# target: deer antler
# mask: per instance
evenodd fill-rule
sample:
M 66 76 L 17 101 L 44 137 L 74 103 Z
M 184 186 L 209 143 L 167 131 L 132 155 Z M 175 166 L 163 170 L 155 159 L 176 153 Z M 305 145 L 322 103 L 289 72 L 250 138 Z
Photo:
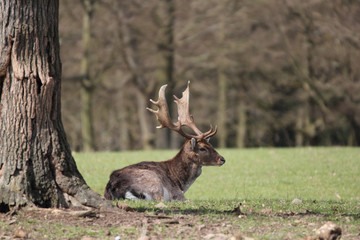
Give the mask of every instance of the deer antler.
M 174 96 L 178 111 L 178 122 L 174 123 L 171 121 L 168 110 L 168 107 L 165 96 L 165 90 L 168 85 L 164 85 L 160 88 L 158 101 L 153 101 L 155 100 L 150 99 L 151 102 L 158 107 L 158 111 L 150 108 L 146 108 L 155 114 L 160 124 L 157 128 L 168 128 L 177 132 L 186 138 L 190 139 L 193 138 L 199 140 L 208 138 L 216 134 L 217 130 L 217 127 L 213 130 L 212 126 L 210 126 L 210 130 L 204 133 L 199 130 L 195 125 L 193 117 L 189 113 L 189 90 L 190 82 L 189 80 L 186 90 L 183 92 L 181 100 L 175 96 Z M 186 133 L 182 130 L 182 126 L 186 126 L 193 130 L 196 135 L 191 135 Z

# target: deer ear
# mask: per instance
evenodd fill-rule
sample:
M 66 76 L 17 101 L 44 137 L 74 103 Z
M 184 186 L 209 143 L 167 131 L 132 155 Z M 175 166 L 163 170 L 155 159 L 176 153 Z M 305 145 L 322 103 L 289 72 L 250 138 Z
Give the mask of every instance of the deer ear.
M 191 138 L 191 142 L 192 150 L 194 150 L 196 146 L 197 142 L 198 141 L 194 138 Z
M 210 141 L 210 137 L 205 140 L 209 143 Z

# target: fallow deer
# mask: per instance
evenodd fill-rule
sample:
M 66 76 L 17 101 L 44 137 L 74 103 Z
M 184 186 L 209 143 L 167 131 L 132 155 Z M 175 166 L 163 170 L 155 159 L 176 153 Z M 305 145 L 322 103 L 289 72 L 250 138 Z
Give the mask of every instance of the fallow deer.
M 225 163 L 225 159 L 215 151 L 213 147 L 209 142 L 209 138 L 217 133 L 217 126 L 214 130 L 210 125 L 210 130 L 204 133 L 199 130 L 195 125 L 193 117 L 189 113 L 189 89 L 190 81 L 184 92 L 181 99 L 174 96 L 178 111 L 178 122 L 173 123 L 170 118 L 165 97 L 166 84 L 160 88 L 158 101 L 149 100 L 159 109 L 155 110 L 148 108 L 147 109 L 155 114 L 160 124 L 157 128 L 168 128 L 179 133 L 184 137 L 188 139 L 182 147 L 179 153 L 173 158 L 169 160 L 160 162 L 141 162 L 115 171 L 110 175 L 110 179 L 106 187 L 104 195 L 106 199 L 113 200 L 113 199 L 152 200 L 160 201 L 185 200 L 184 194 L 200 175 L 202 171 L 202 166 L 220 166 Z M 181 127 L 186 126 L 194 131 L 195 135 L 185 133 Z

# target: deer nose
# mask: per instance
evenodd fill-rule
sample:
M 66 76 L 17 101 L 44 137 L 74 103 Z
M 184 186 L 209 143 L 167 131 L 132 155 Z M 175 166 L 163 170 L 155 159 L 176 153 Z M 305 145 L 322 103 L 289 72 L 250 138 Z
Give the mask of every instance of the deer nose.
M 221 156 L 220 161 L 222 165 L 226 162 L 224 158 L 222 157 Z

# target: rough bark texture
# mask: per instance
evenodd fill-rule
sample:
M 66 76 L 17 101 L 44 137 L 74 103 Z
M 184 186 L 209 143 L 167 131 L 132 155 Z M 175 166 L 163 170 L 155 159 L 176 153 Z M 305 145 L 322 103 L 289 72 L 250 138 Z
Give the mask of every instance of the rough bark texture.
M 0 104 L 1 108 L 0 117 L 0 211 L 5 211 L 26 205 L 35 205 L 41 207 L 68 207 L 74 202 L 93 207 L 111 207 L 110 203 L 105 201 L 88 187 L 78 170 L 67 142 L 61 119 L 60 93 L 61 67 L 59 52 L 58 19 L 58 8 L 60 3 L 56 0 L 51 1 L 0 1 L 0 88 Z

